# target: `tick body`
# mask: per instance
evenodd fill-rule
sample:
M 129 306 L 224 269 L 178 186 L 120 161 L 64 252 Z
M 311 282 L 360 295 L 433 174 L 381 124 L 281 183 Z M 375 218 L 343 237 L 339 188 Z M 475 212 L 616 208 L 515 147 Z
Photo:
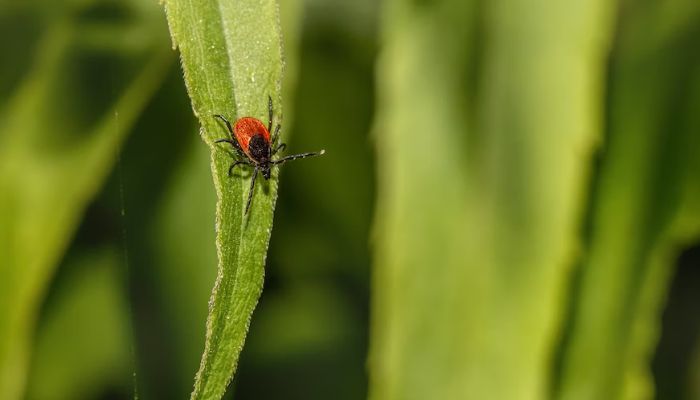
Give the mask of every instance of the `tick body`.
M 285 143 L 279 143 L 279 133 L 281 125 L 277 124 L 274 132 L 271 136 L 273 113 L 272 100 L 270 96 L 268 103 L 269 118 L 267 127 L 258 118 L 250 117 L 243 117 L 235 121 L 233 127 L 223 115 L 213 115 L 224 122 L 230 134 L 230 138 L 219 139 L 214 143 L 229 143 L 234 149 L 236 153 L 235 162 L 229 167 L 229 176 L 237 165 L 247 165 L 253 168 L 253 173 L 245 210 L 247 215 L 251 203 L 257 176 L 260 172 L 266 180 L 270 178 L 271 168 L 288 161 L 325 154 L 324 151 L 296 154 L 274 159 L 272 158 L 287 147 Z

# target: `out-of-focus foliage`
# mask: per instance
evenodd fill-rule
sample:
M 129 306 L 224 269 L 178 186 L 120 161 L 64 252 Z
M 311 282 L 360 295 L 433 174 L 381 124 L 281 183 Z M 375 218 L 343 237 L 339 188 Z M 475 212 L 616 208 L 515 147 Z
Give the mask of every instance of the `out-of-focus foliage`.
M 375 130 L 379 156 L 378 239 L 374 291 L 371 364 L 371 399 L 471 398 L 498 399 L 584 399 L 651 398 L 653 394 L 650 364 L 658 335 L 661 307 L 679 250 L 697 240 L 700 229 L 700 177 L 697 84 L 700 58 L 695 55 L 700 36 L 697 2 L 662 3 L 627 0 L 619 10 L 614 2 L 562 3 L 522 1 L 484 2 L 447 1 L 422 3 L 399 0 L 387 2 L 383 35 L 386 45 L 379 63 L 379 114 Z
M 653 389 L 649 366 L 659 335 L 660 315 L 679 250 L 697 240 L 700 231 L 700 54 L 696 54 L 700 37 L 700 4 L 693 1 L 662 3 L 637 1 L 623 9 L 615 48 L 610 67 L 606 140 L 600 154 L 590 192 L 584 250 L 580 263 L 568 334 L 562 350 L 561 379 L 557 394 L 564 399 L 616 398 L 635 399 L 653 397 Z M 678 14 L 679 7 L 685 7 L 688 14 Z
M 74 399 L 99 397 L 105 387 L 130 386 L 129 376 L 134 367 L 129 349 L 131 340 L 127 299 L 123 290 L 124 277 L 119 268 L 120 251 L 113 249 L 103 249 L 91 254 L 85 254 L 81 260 L 68 260 L 65 267 L 68 271 L 61 281 L 56 283 L 54 292 L 47 299 L 47 305 L 35 343 L 27 399 Z M 80 362 L 65 362 L 80 354 Z
M 3 100 L 0 114 L 0 272 L 0 397 L 11 400 L 22 397 L 36 317 L 47 285 L 79 222 L 84 209 L 114 164 L 121 143 L 148 99 L 161 82 L 165 68 L 174 58 L 167 50 L 163 22 L 149 5 L 139 1 L 109 2 L 30 2 L 3 6 L 3 47 L 12 49 L 15 40 L 32 50 L 29 57 L 3 51 Z
M 326 148 L 324 158 L 285 165 L 280 171 L 280 189 L 265 269 L 265 283 L 227 399 L 325 399 L 462 398 L 621 398 L 693 399 L 700 397 L 699 236 L 700 70 L 700 5 L 694 0 L 586 2 L 414 0 L 287 0 L 279 2 L 286 64 L 281 98 L 277 87 L 271 92 L 277 109 L 284 102 L 283 134 L 292 153 Z M 161 6 L 154 1 L 81 0 L 0 1 L 0 321 L 0 395 L 3 399 L 182 398 L 190 393 L 204 350 L 208 304 L 217 273 L 216 188 L 212 183 L 212 148 L 200 139 L 201 121 L 207 143 L 226 133 L 208 115 L 217 111 L 233 119 L 238 111 L 266 118 L 266 84 L 243 80 L 251 110 L 233 103 L 232 77 L 209 80 L 228 100 L 211 105 L 195 119 Z M 243 34 L 228 62 L 240 62 L 252 49 L 247 40 L 278 33 L 261 15 L 245 20 L 258 25 L 255 35 Z M 239 210 L 247 191 L 247 181 L 219 176 Z M 254 205 L 260 213 L 275 194 L 260 187 Z M 217 168 L 227 168 L 231 158 L 223 148 L 213 147 Z M 217 45 L 203 50 L 205 58 L 230 55 Z M 209 30 L 235 21 L 201 18 Z M 236 11 L 237 0 L 217 0 L 225 13 Z M 206 45 L 221 38 L 189 36 L 193 44 Z M 374 257 L 372 292 L 369 287 L 371 253 Z M 220 65 L 203 69 L 203 75 L 217 73 Z M 228 33 L 238 35 L 247 28 L 232 26 Z M 369 333 L 370 297 L 373 305 L 371 337 Z M 277 74 L 281 63 L 263 66 Z M 376 203 L 374 233 L 369 229 Z
M 546 396 L 549 360 L 562 310 L 562 287 L 577 247 L 576 227 L 591 154 L 599 138 L 604 59 L 610 40 L 612 3 L 603 1 L 572 5 L 542 1 L 477 2 L 445 1 L 418 7 L 410 1 L 397 0 L 386 4 L 385 46 L 379 65 L 379 113 L 375 133 L 380 157 L 377 220 L 378 233 L 371 363 L 372 399 L 474 398 L 497 399 L 537 399 Z

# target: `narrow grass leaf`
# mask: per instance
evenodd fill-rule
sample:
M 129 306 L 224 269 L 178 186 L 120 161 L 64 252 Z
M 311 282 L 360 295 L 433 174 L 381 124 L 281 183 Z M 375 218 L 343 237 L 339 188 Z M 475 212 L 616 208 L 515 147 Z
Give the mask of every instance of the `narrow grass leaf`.
M 212 173 L 218 201 L 216 207 L 216 246 L 218 257 L 218 272 L 211 298 L 204 351 L 192 394 L 193 399 L 218 399 L 223 395 L 234 373 L 248 328 L 251 316 L 262 290 L 265 259 L 270 235 L 277 190 L 277 172 L 269 181 L 259 180 L 249 215 L 244 215 L 245 199 L 248 194 L 249 180 L 247 173 L 228 176 L 228 169 L 232 161 L 229 148 L 213 144 L 216 139 L 228 137 L 225 129 L 212 115 L 222 114 L 232 121 L 241 116 L 253 116 L 267 123 L 268 95 L 273 99 L 276 123 L 281 121 L 280 100 L 282 66 L 281 37 L 277 2 L 273 0 L 166 0 L 164 3 L 174 45 L 179 48 L 185 80 L 195 113 L 202 126 L 202 138 L 212 149 Z

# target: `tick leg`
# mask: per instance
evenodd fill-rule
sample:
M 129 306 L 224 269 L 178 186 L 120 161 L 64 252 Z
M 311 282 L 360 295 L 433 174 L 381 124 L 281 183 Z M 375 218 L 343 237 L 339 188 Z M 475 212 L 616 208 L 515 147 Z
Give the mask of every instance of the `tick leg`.
M 223 143 L 223 142 L 231 144 L 234 148 L 239 156 L 243 158 L 247 157 L 243 151 L 242 150 L 239 143 L 235 140 L 226 138 L 227 139 L 219 139 L 214 142 L 215 143 Z
M 281 143 L 273 150 L 272 155 L 274 155 L 283 150 L 287 147 L 285 143 Z
M 231 135 L 231 138 L 233 138 L 233 131 L 232 127 L 230 123 L 224 116 L 219 114 L 215 114 L 214 117 L 221 119 L 225 124 L 229 131 Z
M 245 212 L 246 216 L 248 212 L 250 207 L 254 191 L 254 190 L 256 179 L 258 172 L 258 168 L 256 167 L 255 166 L 254 171 L 251 180 L 251 184 L 250 186 L 249 193 L 246 206 Z
M 285 162 L 314 156 L 318 156 L 324 154 L 326 150 L 322 150 L 318 152 L 303 153 L 294 155 L 287 156 L 277 160 L 271 162 L 276 165 L 282 164 Z
M 238 165 L 252 165 L 247 161 L 243 161 L 239 160 L 235 162 L 229 167 L 228 174 L 230 176 L 232 176 L 233 173 L 233 169 Z
M 240 145 L 237 140 L 235 140 L 234 136 L 234 132 L 230 123 L 223 115 L 217 114 L 213 116 L 222 120 L 226 125 L 229 131 L 231 138 L 229 139 L 219 139 L 214 142 L 217 143 L 225 142 L 229 143 L 235 148 L 237 152 L 240 156 L 245 158 L 246 156 L 242 150 Z
M 273 111 L 273 104 L 272 99 L 270 95 L 268 95 L 268 104 L 269 118 L 268 127 L 268 131 L 269 133 L 272 127 Z
M 213 143 L 221 143 L 225 142 L 230 144 L 234 146 L 235 147 L 237 147 L 237 142 L 236 142 L 233 140 L 228 138 L 224 138 L 222 139 L 218 139 Z

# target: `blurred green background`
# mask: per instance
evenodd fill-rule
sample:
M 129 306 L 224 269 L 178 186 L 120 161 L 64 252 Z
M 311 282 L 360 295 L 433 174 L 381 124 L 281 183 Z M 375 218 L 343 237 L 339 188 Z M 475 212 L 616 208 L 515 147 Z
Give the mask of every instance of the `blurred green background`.
M 417 0 L 297 0 L 280 4 L 286 57 L 284 130 L 291 153 L 326 148 L 324 169 L 303 161 L 283 167 L 264 287 L 228 399 L 392 399 L 463 398 L 700 399 L 700 4 L 696 0 L 592 2 Z M 7 399 L 99 399 L 128 398 L 171 399 L 189 395 L 203 348 L 207 304 L 215 277 L 214 204 L 208 149 L 200 139 L 162 9 L 155 1 L 131 0 L 0 0 L 0 257 L 0 397 Z

